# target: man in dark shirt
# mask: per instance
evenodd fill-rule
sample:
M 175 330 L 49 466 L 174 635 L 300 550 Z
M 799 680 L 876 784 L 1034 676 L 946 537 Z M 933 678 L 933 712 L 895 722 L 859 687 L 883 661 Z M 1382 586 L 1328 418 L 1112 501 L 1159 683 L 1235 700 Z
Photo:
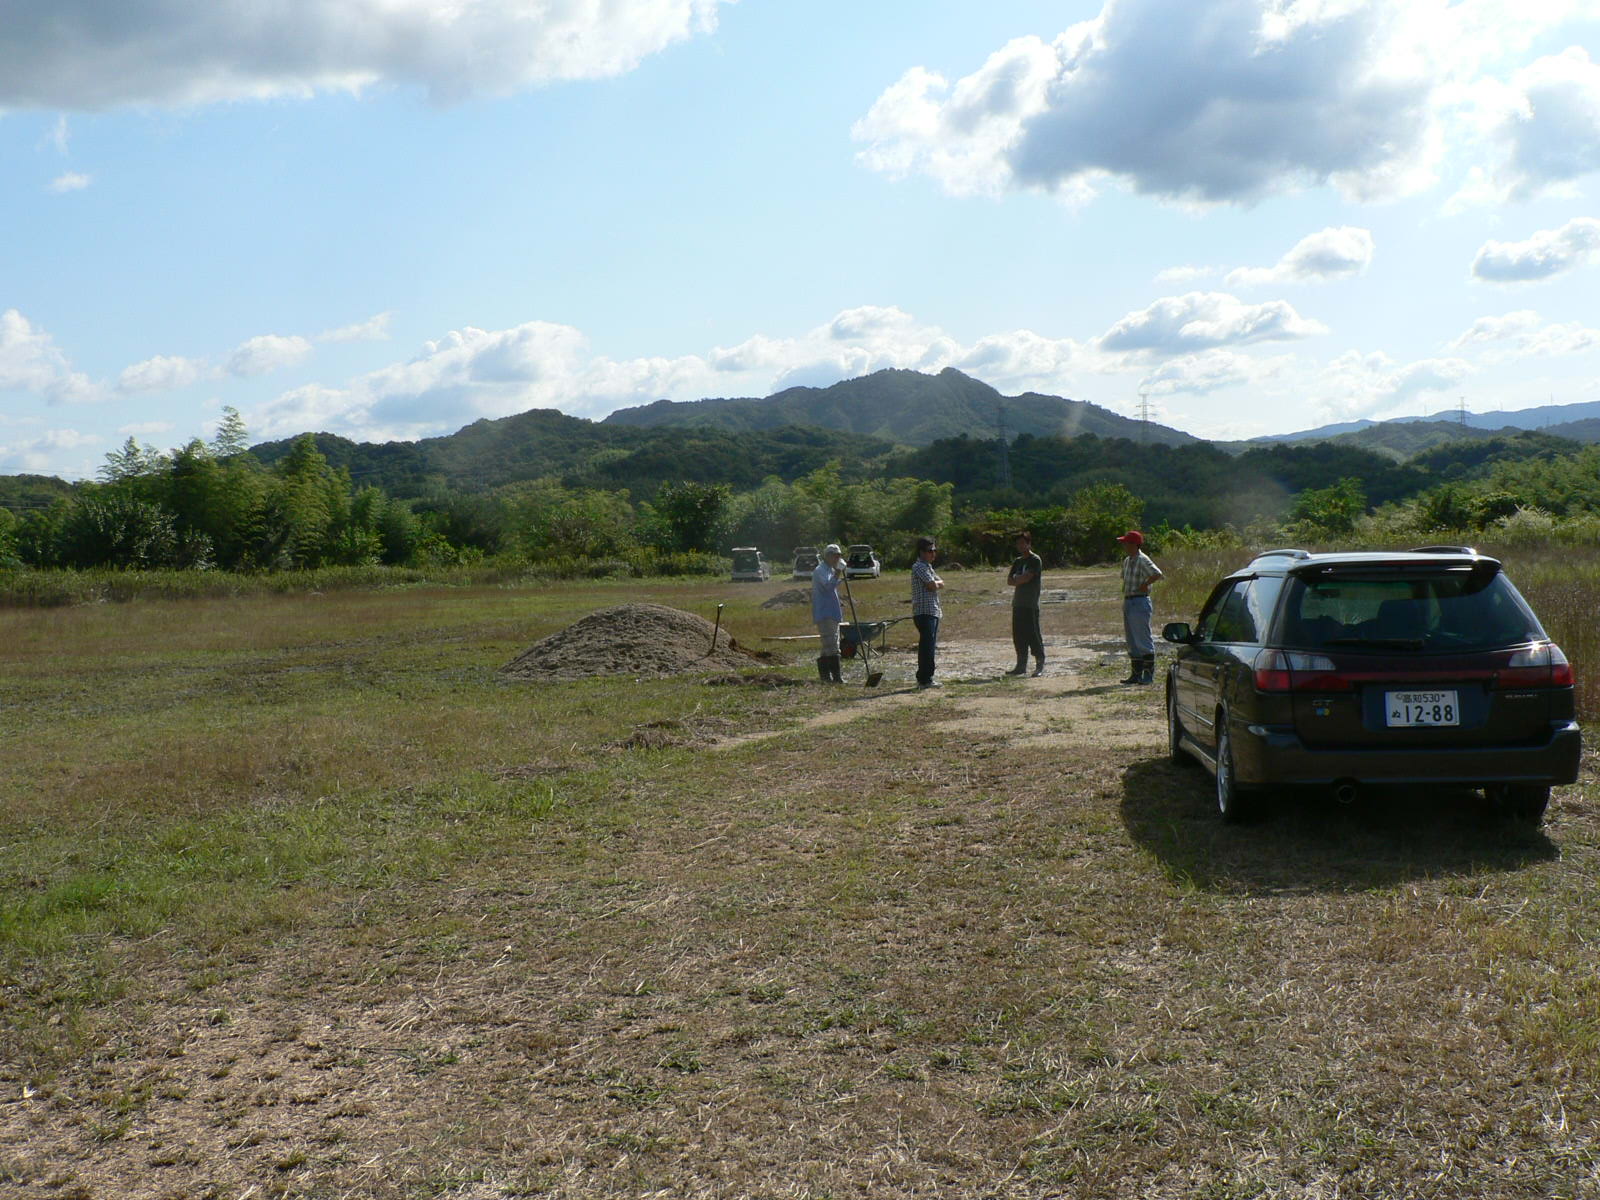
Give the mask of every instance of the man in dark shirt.
M 1042 560 L 1032 551 L 1030 531 L 1022 531 L 1017 535 L 1016 546 L 1019 556 L 1014 560 L 1007 577 L 1007 585 L 1013 589 L 1012 608 L 1012 631 L 1018 664 L 1006 674 L 1019 676 L 1027 673 L 1028 655 L 1031 649 L 1035 663 L 1034 676 L 1042 675 L 1044 670 L 1044 651 L 1040 618 Z

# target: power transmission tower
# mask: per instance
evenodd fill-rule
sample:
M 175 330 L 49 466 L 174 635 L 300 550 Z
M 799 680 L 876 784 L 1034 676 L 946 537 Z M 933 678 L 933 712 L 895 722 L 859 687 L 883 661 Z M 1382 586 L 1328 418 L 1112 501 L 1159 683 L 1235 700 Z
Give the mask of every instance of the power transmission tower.
M 1010 489 L 1012 485 L 1012 477 L 1009 456 L 1009 437 L 1005 422 L 1005 411 L 1003 405 L 997 405 L 996 423 L 998 460 L 998 486 L 1003 489 Z
M 1459 398 L 1458 416 L 1459 424 L 1465 429 L 1468 425 L 1468 414 L 1463 396 Z
M 1151 408 L 1147 391 L 1140 390 L 1139 395 L 1138 416 L 1141 423 L 1139 438 L 1141 444 L 1147 443 L 1149 437 Z

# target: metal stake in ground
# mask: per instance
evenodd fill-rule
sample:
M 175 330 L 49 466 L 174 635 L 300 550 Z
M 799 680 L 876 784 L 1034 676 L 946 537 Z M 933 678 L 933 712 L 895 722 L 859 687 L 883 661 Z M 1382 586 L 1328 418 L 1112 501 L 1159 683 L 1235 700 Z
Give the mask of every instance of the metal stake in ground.
M 865 683 L 866 688 L 876 687 L 882 678 L 882 672 L 872 672 L 870 665 L 870 639 L 862 636 L 862 629 L 858 618 L 849 583 L 848 569 L 844 576 L 845 588 L 857 641 L 863 661 L 868 673 Z
M 710 648 L 707 653 L 708 655 L 715 652 L 717 636 L 720 630 L 720 619 L 724 604 L 720 602 L 717 606 L 715 623 Z

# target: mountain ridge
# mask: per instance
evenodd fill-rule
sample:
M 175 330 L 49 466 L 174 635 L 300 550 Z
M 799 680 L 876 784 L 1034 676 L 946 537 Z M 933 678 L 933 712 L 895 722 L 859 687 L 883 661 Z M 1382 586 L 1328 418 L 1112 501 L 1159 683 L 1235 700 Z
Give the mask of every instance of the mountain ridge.
M 715 397 L 692 401 L 662 400 L 613 412 L 603 419 L 601 425 L 663 428 L 706 426 L 750 431 L 791 425 L 825 427 L 918 448 L 948 437 L 997 436 L 1002 418 L 1007 435 L 1070 436 L 1087 433 L 1176 445 L 1204 440 L 1171 427 L 1126 417 L 1092 403 L 1030 391 L 1011 396 L 952 367 L 933 375 L 902 368 L 889 368 L 824 387 L 793 386 L 763 398 Z

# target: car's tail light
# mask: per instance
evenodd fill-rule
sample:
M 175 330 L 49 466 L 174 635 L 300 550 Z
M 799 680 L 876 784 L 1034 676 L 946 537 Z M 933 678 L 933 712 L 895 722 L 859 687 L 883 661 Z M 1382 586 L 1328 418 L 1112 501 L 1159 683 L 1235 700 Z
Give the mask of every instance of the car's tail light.
M 1565 687 L 1573 686 L 1573 675 L 1570 664 L 1561 649 L 1553 643 L 1544 643 L 1520 649 L 1510 654 L 1505 664 L 1495 675 L 1495 687 L 1502 689 Z
M 1280 650 L 1264 650 L 1257 656 L 1254 666 L 1254 682 L 1257 690 L 1265 692 L 1316 691 L 1348 691 L 1352 686 L 1350 680 L 1341 673 L 1333 660 L 1324 655 Z

